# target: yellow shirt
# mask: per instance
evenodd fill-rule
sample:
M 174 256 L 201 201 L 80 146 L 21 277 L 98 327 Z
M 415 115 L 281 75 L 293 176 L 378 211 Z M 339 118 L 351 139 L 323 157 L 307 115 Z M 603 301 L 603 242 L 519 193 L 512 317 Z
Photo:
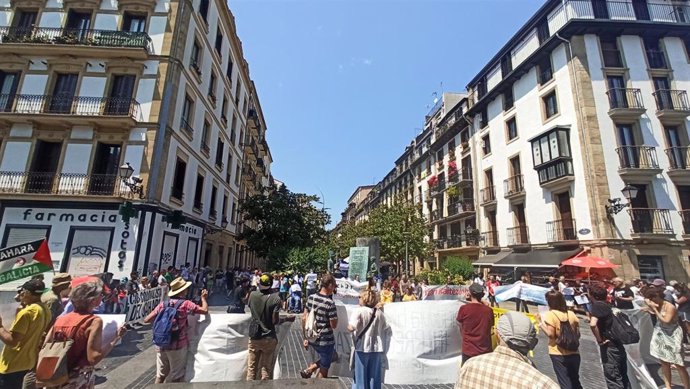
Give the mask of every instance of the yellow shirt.
M 381 302 L 384 304 L 393 302 L 393 293 L 389 290 L 383 290 L 381 293 Z
M 36 365 L 39 351 L 44 332 L 47 325 L 50 321 L 50 315 L 43 305 L 35 303 L 27 306 L 19 311 L 9 331 L 15 334 L 23 334 L 22 338 L 18 344 L 14 347 L 4 346 L 0 358 L 0 373 L 4 374 L 33 369 Z
M 566 321 L 566 314 L 560 311 L 549 310 L 543 317 L 545 323 L 556 329 L 555 337 L 549 337 L 548 348 L 548 353 L 551 355 L 568 355 L 577 354 L 579 351 L 570 351 L 563 349 L 556 344 L 556 341 L 560 332 L 560 320 Z M 575 314 L 569 311 L 567 314 L 567 319 L 573 328 L 577 331 L 579 327 L 579 320 Z
M 410 295 L 405 294 L 404 296 L 403 294 L 402 301 L 405 302 L 412 301 L 416 301 L 417 299 L 415 295 L 414 294 Z

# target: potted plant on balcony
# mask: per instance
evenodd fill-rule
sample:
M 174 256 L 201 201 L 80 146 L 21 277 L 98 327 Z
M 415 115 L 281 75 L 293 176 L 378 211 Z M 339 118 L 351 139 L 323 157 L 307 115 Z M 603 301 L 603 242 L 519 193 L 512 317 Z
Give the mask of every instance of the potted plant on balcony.
M 446 192 L 450 198 L 455 198 L 459 195 L 459 190 L 457 186 L 455 185 L 453 185 L 449 187 Z M 454 199 L 456 200 L 458 199 Z M 453 202 L 452 200 L 451 202 Z
M 431 188 L 435 187 L 438 183 L 438 178 L 435 174 L 434 176 L 431 176 L 427 181 L 429 188 Z

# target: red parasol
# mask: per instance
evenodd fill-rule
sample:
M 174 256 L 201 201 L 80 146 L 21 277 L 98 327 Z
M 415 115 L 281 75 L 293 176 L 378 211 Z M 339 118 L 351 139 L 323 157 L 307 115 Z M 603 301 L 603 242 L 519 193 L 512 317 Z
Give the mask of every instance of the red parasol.
M 602 258 L 590 256 L 582 256 L 568 259 L 561 262 L 561 265 L 566 266 L 574 266 L 584 268 L 605 268 L 612 269 L 620 266 L 614 264 L 607 260 Z

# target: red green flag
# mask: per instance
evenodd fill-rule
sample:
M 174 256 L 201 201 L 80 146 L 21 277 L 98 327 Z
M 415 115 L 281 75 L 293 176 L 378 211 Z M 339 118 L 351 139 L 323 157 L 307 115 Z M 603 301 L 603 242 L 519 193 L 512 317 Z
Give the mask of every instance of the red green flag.
M 2 284 L 21 279 L 30 277 L 37 274 L 52 270 L 53 266 L 49 248 L 46 239 L 42 239 L 34 241 L 0 249 L 0 284 Z

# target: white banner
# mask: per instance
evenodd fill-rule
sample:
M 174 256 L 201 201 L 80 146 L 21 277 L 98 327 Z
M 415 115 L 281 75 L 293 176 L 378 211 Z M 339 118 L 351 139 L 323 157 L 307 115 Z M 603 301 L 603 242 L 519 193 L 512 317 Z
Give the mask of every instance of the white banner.
M 126 321 L 127 324 L 143 320 L 149 313 L 153 311 L 160 302 L 167 299 L 167 286 L 159 286 L 159 287 L 147 289 L 142 289 L 141 291 L 127 295 L 126 308 L 127 306 Z
M 503 302 L 514 298 L 535 303 L 541 305 L 547 305 L 545 294 L 551 289 L 530 284 L 526 284 L 518 281 L 513 284 L 499 286 L 494 288 L 496 301 L 499 302 Z
M 344 304 L 359 304 L 359 296 L 361 292 L 365 289 L 368 284 L 367 282 L 359 282 L 343 278 L 338 278 L 340 279 L 336 279 L 336 283 L 337 287 L 336 292 L 333 297 L 335 301 L 340 301 Z

